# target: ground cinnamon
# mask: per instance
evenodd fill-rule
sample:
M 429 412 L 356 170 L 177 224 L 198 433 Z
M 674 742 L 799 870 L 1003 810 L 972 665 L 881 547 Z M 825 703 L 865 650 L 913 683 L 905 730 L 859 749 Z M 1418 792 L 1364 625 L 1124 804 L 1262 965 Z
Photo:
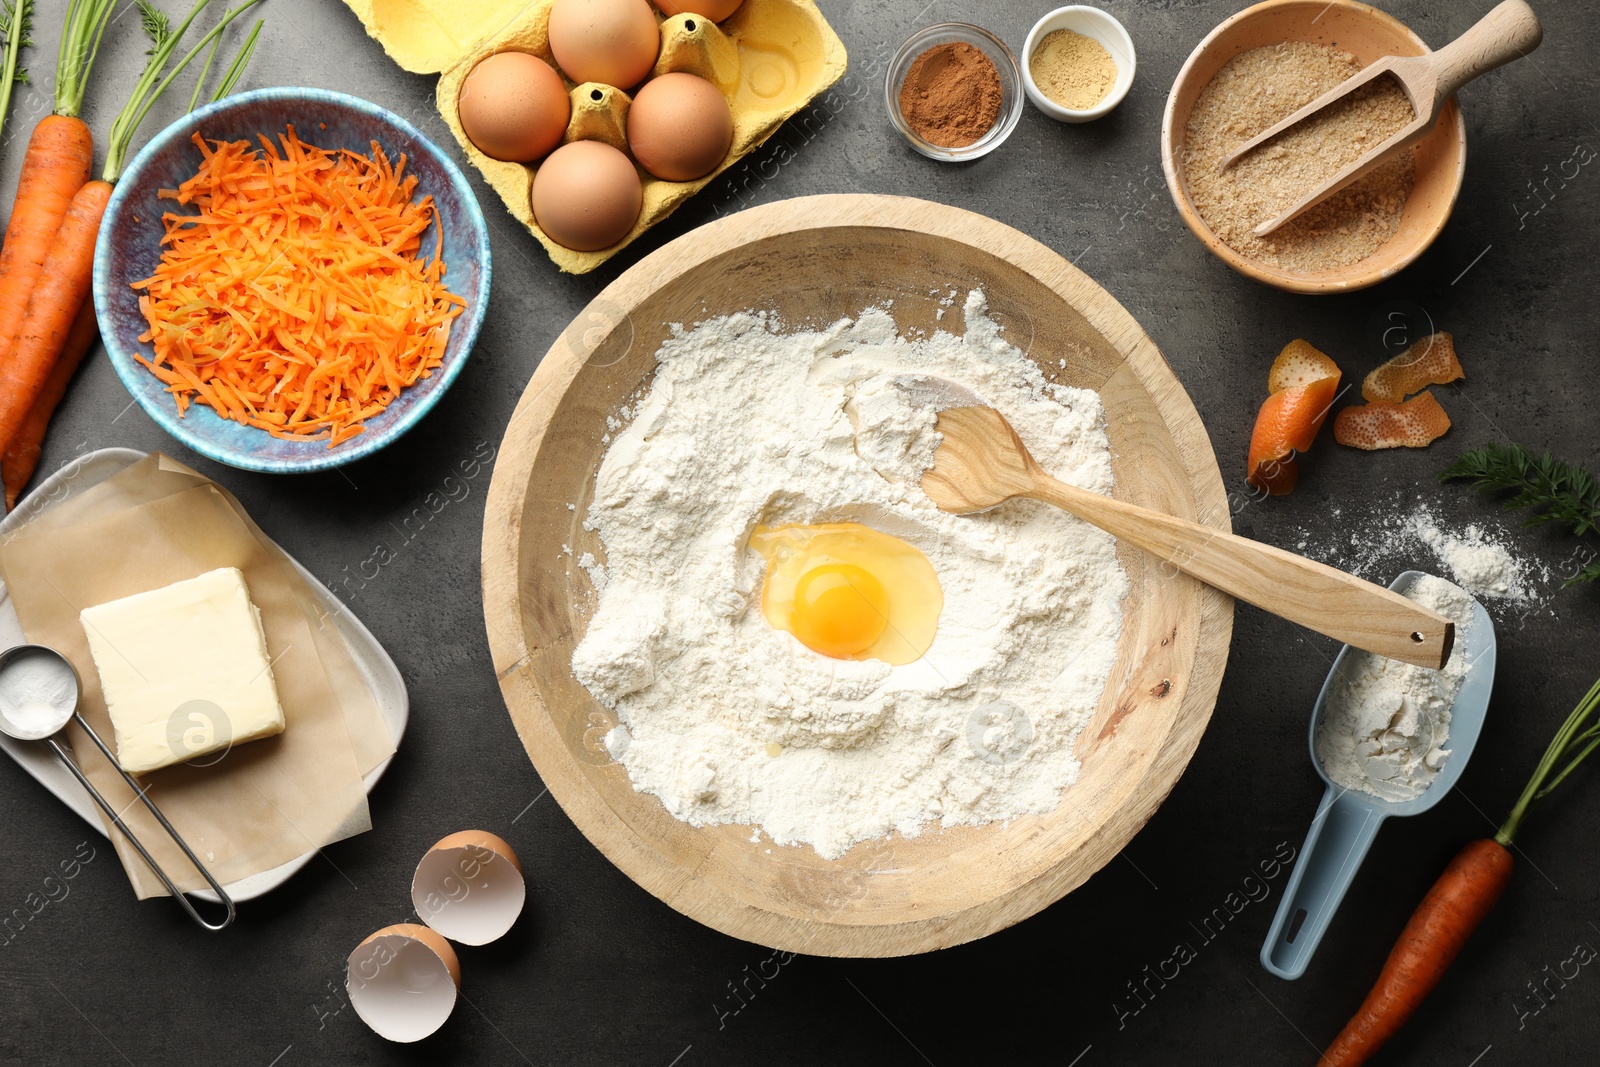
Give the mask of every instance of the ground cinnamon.
M 973 144 L 994 126 L 999 116 L 1003 94 L 999 74 L 993 62 L 981 50 L 966 42 L 951 42 L 930 47 L 916 57 L 907 73 L 897 103 L 908 125 L 922 139 L 939 147 L 958 148 Z

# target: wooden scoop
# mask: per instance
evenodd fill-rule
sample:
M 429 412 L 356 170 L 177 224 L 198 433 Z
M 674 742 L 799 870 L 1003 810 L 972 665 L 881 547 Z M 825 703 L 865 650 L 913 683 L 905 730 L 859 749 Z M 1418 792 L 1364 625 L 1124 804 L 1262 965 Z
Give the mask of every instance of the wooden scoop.
M 1434 669 L 1443 668 L 1454 642 L 1454 623 L 1403 596 L 1320 563 L 1245 538 L 1070 486 L 1043 472 L 1005 418 L 991 407 L 949 407 L 937 415 L 937 431 L 944 437 L 920 486 L 939 509 L 959 515 L 982 511 L 1019 496 L 1039 500 L 1062 509 L 1167 561 L 1170 565 L 1233 596 L 1340 641 L 1383 656 Z
M 1542 30 L 1535 14 L 1523 0 L 1504 0 L 1461 36 L 1439 51 L 1417 56 L 1388 56 L 1380 59 L 1240 146 L 1222 164 L 1223 171 L 1255 148 L 1383 74 L 1391 74 L 1408 97 L 1415 113 L 1413 121 L 1305 195 L 1280 215 L 1255 227 L 1255 235 L 1261 238 L 1412 146 L 1431 130 L 1443 106 L 1463 84 L 1535 49 L 1542 39 Z

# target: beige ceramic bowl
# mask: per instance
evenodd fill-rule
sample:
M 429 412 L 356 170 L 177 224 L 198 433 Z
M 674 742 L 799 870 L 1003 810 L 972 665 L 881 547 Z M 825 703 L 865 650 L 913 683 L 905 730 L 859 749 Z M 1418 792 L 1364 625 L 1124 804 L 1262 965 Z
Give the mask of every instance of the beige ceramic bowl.
M 1412 263 L 1441 232 L 1453 208 L 1463 180 L 1466 146 L 1464 121 L 1454 100 L 1445 105 L 1433 130 L 1416 148 L 1416 183 L 1405 207 L 1398 232 L 1372 255 L 1347 267 L 1314 273 L 1283 270 L 1243 256 L 1224 244 L 1199 216 L 1191 200 L 1183 170 L 1184 142 L 1191 110 L 1198 95 L 1222 66 L 1244 51 L 1289 40 L 1335 45 L 1353 54 L 1363 66 L 1385 55 L 1417 55 L 1430 51 L 1425 43 L 1397 19 L 1368 5 L 1350 0 L 1267 0 L 1226 19 L 1196 47 L 1177 76 L 1167 102 L 1162 129 L 1162 158 L 1168 186 L 1182 219 L 1209 250 L 1240 273 L 1280 289 L 1315 294 L 1355 290 L 1376 284 Z

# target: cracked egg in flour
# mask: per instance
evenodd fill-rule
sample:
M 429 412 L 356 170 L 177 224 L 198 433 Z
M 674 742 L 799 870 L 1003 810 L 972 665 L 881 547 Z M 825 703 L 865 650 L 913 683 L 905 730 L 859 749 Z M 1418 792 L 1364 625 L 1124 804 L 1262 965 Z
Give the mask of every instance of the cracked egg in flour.
M 596 611 L 571 661 L 577 679 L 620 720 L 605 741 L 638 790 L 656 795 L 673 815 L 694 824 L 751 824 L 779 844 L 805 844 L 832 858 L 858 841 L 933 827 L 984 823 L 1052 810 L 1079 772 L 1073 742 L 1095 711 L 1116 657 L 1127 583 L 1112 537 L 1065 513 L 1024 499 L 966 518 L 937 511 L 918 484 L 938 444 L 934 413 L 885 382 L 887 375 L 920 372 L 962 383 L 1004 413 L 1050 473 L 1094 492 L 1109 493 L 1113 479 L 1100 399 L 1093 391 L 1052 384 L 988 315 L 983 293 L 972 292 L 964 304 L 965 331 L 902 338 L 888 309 L 872 308 L 822 329 L 797 329 L 762 311 L 742 312 L 678 329 L 659 351 L 656 375 L 604 455 L 584 523 L 606 546 Z M 970 720 L 999 700 L 1016 709 L 1018 744 L 990 753 Z

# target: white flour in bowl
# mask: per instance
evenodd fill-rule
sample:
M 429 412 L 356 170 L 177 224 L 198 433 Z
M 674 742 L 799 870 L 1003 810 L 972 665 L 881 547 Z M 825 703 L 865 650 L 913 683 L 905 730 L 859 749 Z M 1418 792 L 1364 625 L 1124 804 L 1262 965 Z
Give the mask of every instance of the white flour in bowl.
M 1452 707 L 1470 666 L 1465 657 L 1466 633 L 1472 619 L 1473 601 L 1469 593 L 1442 579 L 1426 574 L 1406 594 L 1409 598 L 1451 619 L 1458 627 L 1450 658 L 1442 670 L 1433 670 L 1354 649 L 1346 658 L 1327 699 L 1325 716 L 1317 735 L 1316 751 L 1326 773 L 1335 784 L 1399 803 L 1422 795 L 1449 759 L 1448 742 Z
M 1112 470 L 1098 394 L 1047 383 L 1037 366 L 1002 337 L 979 292 L 966 298 L 964 336 L 940 331 L 914 342 L 900 337 L 889 313 L 878 307 L 822 330 L 788 330 L 771 315 L 749 311 L 678 329 L 658 353 L 659 369 L 631 424 L 618 432 L 601 465 L 585 525 L 601 535 L 606 560 L 593 566 L 598 608 L 571 661 L 576 678 L 622 721 L 605 739 L 639 790 L 656 795 L 675 816 L 694 824 L 756 824 L 779 844 L 811 844 L 823 857 L 838 857 L 857 841 L 939 825 L 977 824 L 1052 810 L 1079 772 L 1072 744 L 1097 707 L 1115 658 L 1127 581 L 1110 536 L 1054 508 L 1023 500 L 971 518 L 939 513 L 918 486 L 938 444 L 934 413 L 868 380 L 887 370 L 927 372 L 964 383 L 1006 415 L 1046 470 L 1075 485 L 1109 494 Z M 931 561 L 945 594 L 936 639 L 922 658 L 905 665 L 827 658 L 770 625 L 758 607 L 765 570 L 747 541 L 755 525 L 862 522 L 911 543 Z

